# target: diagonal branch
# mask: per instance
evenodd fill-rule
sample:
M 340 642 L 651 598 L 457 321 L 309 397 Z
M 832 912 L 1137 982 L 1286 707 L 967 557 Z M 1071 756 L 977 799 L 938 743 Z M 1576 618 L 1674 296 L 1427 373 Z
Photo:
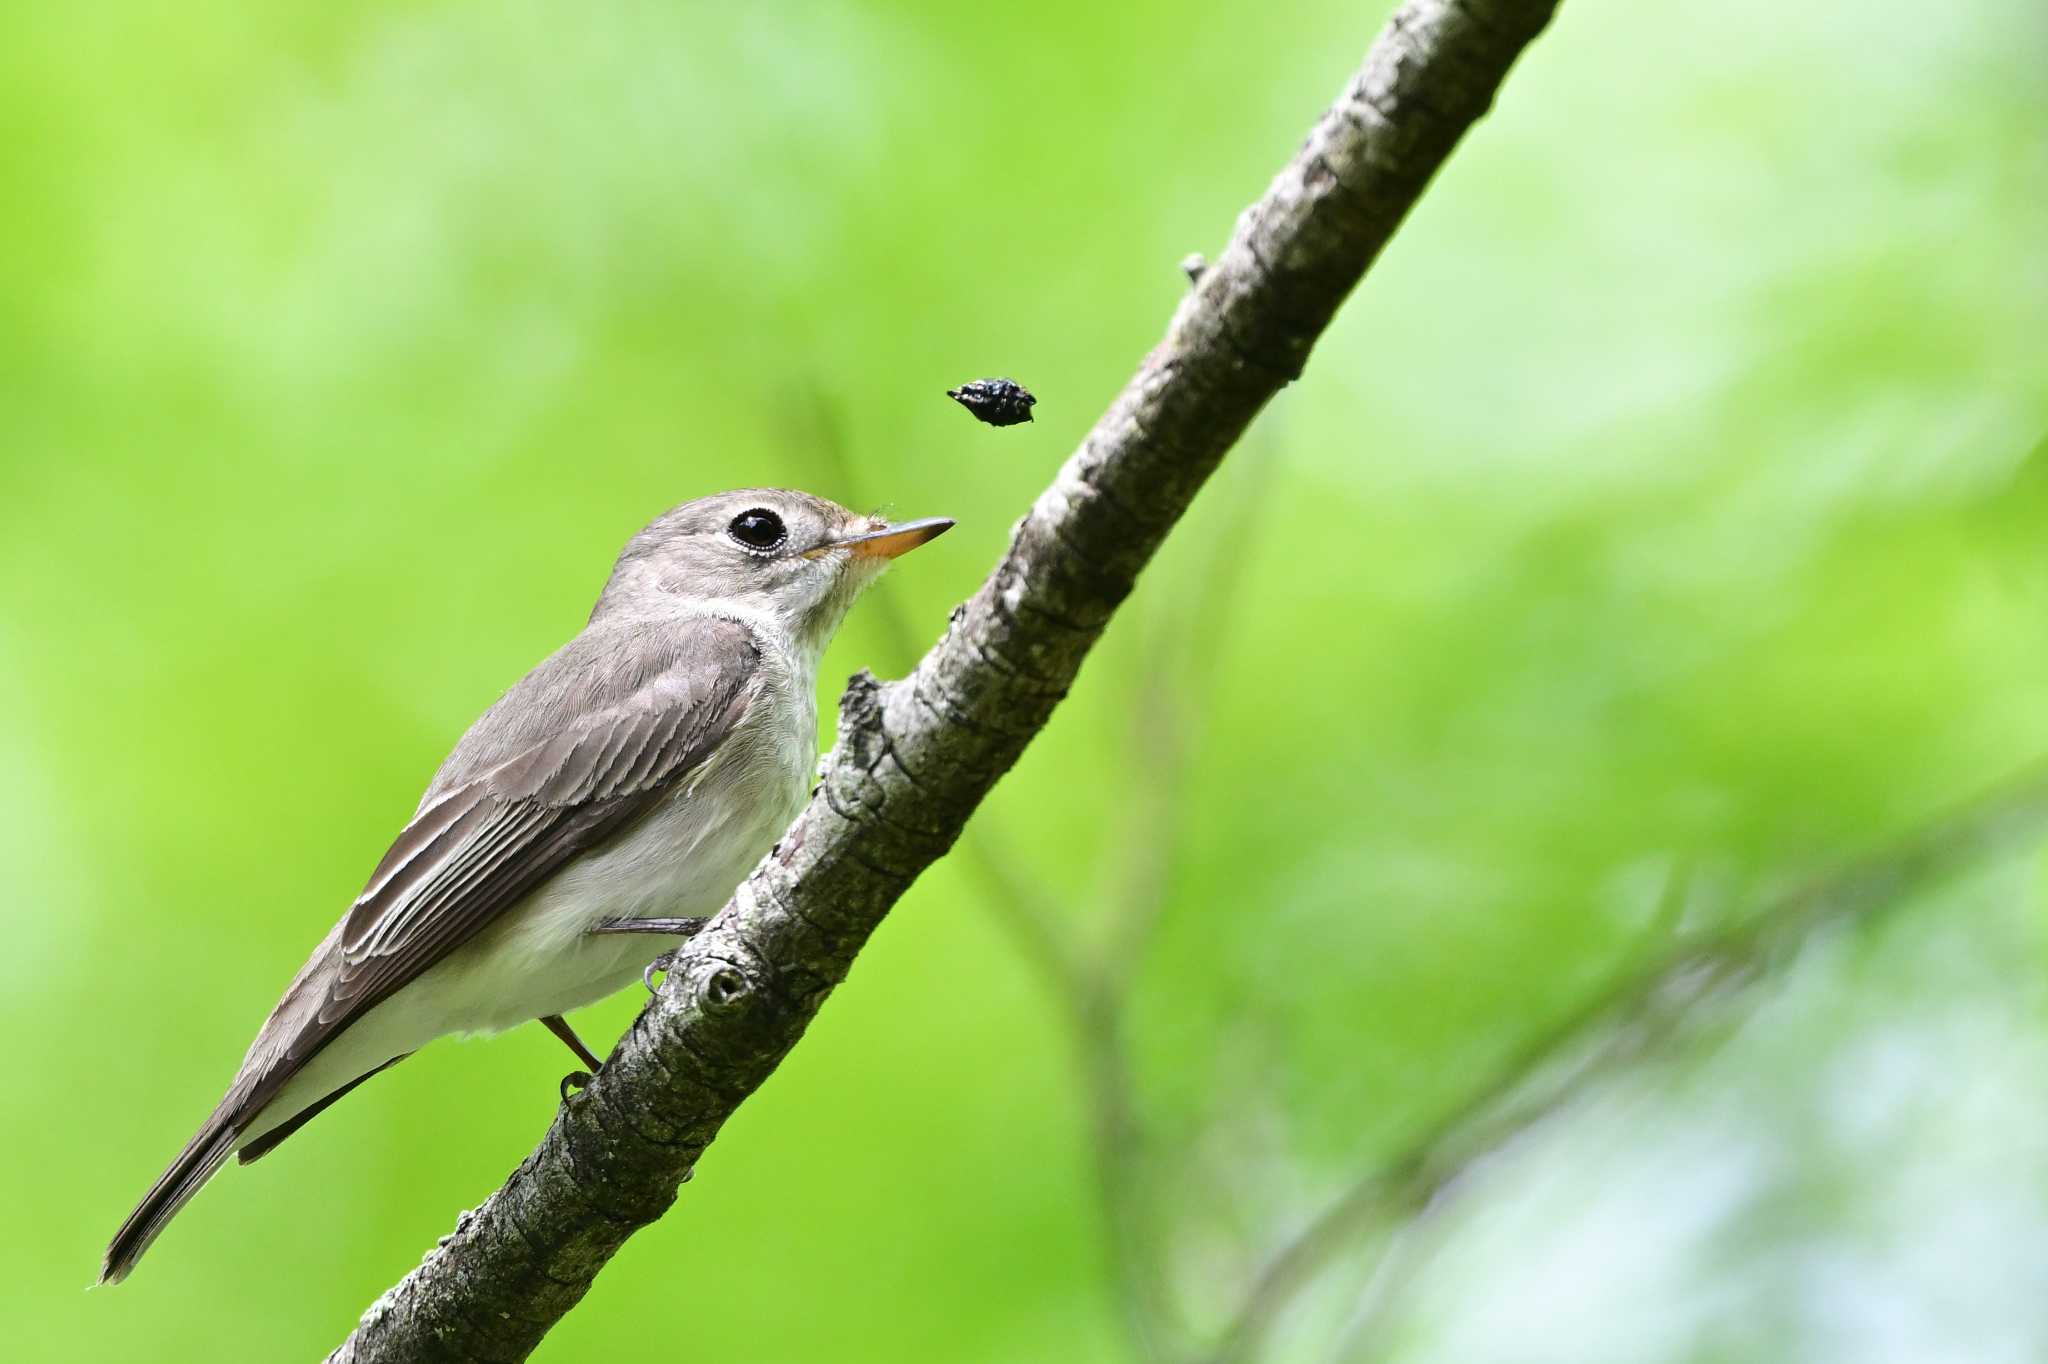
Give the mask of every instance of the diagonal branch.
M 948 851 L 975 807 L 1048 720 L 1115 610 L 1201 486 L 1262 406 L 1303 368 L 1312 345 L 1467 128 L 1487 110 L 1511 63 L 1549 20 L 1555 0 L 1410 0 L 1394 15 L 1357 74 L 1178 309 L 1166 335 L 1014 531 L 1007 554 L 908 679 L 886 684 L 858 674 L 842 700 L 840 743 L 812 802 L 714 920 L 693 940 L 590 1087 L 564 1105 L 543 1140 L 495 1194 L 368 1312 L 331 1361 L 497 1361 L 524 1359 L 632 1233 L 663 1214 L 726 1119 L 776 1069 L 888 909 L 926 866 Z

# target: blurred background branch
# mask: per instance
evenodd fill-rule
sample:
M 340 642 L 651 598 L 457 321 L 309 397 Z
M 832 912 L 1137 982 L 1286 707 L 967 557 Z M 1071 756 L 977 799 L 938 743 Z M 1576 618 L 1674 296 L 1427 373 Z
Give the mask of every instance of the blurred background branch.
M 1434 1224 L 1475 1168 L 1624 1065 L 1740 1006 L 1740 991 L 1802 950 L 1813 933 L 1867 921 L 1955 876 L 2037 845 L 2048 836 L 2048 768 L 2019 773 L 1971 805 L 1715 928 L 1687 932 L 1682 922 L 1692 881 L 1690 864 L 1675 862 L 1634 954 L 1576 1006 L 1519 1042 L 1454 1105 L 1418 1131 L 1391 1156 L 1374 1161 L 1273 1253 L 1248 1286 L 1242 1303 L 1213 1344 L 1201 1344 L 1174 1298 L 1161 1262 L 1174 1242 L 1173 1213 L 1155 1200 L 1154 1141 L 1137 1113 L 1144 1086 L 1125 1045 L 1125 1004 L 1145 965 L 1145 931 L 1168 906 L 1164 874 L 1130 875 L 1129 860 L 1112 858 L 1105 898 L 1114 911 L 1085 969 L 1047 970 L 1047 983 L 1072 1026 L 1089 1110 L 1113 1290 L 1136 1358 L 1238 1364 L 1259 1359 L 1274 1326 L 1317 1279 L 1369 1237 L 1378 1243 L 1373 1270 L 1333 1357 L 1369 1359 L 1405 1285 L 1434 1243 Z M 1133 746 L 1143 758 L 1133 770 L 1133 829 L 1169 842 L 1188 717 L 1203 714 L 1196 669 L 1147 667 L 1129 720 Z M 1007 920 L 1028 924 L 1031 937 L 1058 940 L 1067 916 L 1037 892 L 1029 868 L 997 849 L 984 826 L 967 849 L 985 874 L 991 906 Z M 1219 573 L 1200 596 L 1214 610 L 1227 598 L 1232 574 Z M 1172 655 L 1162 633 L 1154 638 L 1150 666 Z
M 1015 930 L 1073 1028 L 1089 1108 L 1113 1286 L 1136 1358 L 1238 1364 L 1258 1359 L 1270 1331 L 1298 1296 L 1369 1234 L 1382 1250 L 1337 1356 L 1363 1359 L 1431 1239 L 1429 1225 L 1475 1166 L 1582 1094 L 1602 1076 L 1729 1006 L 1737 991 L 1803 948 L 1806 937 L 1829 927 L 1871 918 L 1953 876 L 2048 838 L 2048 769 L 2021 772 L 1975 803 L 1709 931 L 1684 931 L 1695 867 L 1675 859 L 1633 953 L 1604 986 L 1517 1045 L 1458 1102 L 1338 1193 L 1267 1260 L 1213 1346 L 1199 1344 L 1167 1281 L 1162 1262 L 1174 1238 L 1172 1219 L 1153 1199 L 1148 1133 L 1137 1112 L 1144 1086 L 1125 1045 L 1125 1005 L 1144 968 L 1149 935 L 1168 905 L 1190 726 L 1208 713 L 1201 638 L 1227 635 L 1239 572 L 1255 537 L 1258 478 L 1243 478 L 1230 527 L 1215 538 L 1209 571 L 1194 577 L 1174 625 L 1155 624 L 1128 706 L 1129 814 L 1094 895 L 1111 908 L 1094 948 L 1067 946 L 1068 918 L 1042 891 L 1028 866 L 1002 849 L 986 824 L 969 831 L 965 849 L 982 872 L 991 906 Z
M 1179 851 L 1192 729 L 1207 716 L 1214 638 L 1227 635 L 1243 567 L 1255 552 L 1265 481 L 1256 456 L 1229 481 L 1227 515 L 1208 534 L 1206 566 L 1183 580 L 1192 586 L 1143 614 L 1151 627 L 1126 704 L 1123 815 L 1107 844 L 1111 851 L 1088 900 L 1106 910 L 1099 925 L 1076 925 L 1042 889 L 1039 874 L 1001 845 L 985 822 L 965 834 L 962 847 L 982 877 L 989 905 L 1025 948 L 1069 1027 L 1084 1098 L 1113 1295 L 1134 1357 L 1150 1361 L 1182 1358 L 1190 1346 L 1190 1326 L 1174 1301 L 1162 1256 L 1169 1242 L 1150 1157 L 1155 1139 L 1141 1116 L 1143 1082 L 1133 1063 L 1127 1037 L 1129 1000 L 1145 969 L 1150 937 L 1168 905 Z

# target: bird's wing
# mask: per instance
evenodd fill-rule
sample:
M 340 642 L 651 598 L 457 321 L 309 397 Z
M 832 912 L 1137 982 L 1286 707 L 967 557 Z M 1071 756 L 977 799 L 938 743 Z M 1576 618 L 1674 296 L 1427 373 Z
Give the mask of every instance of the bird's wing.
M 259 1110 L 321 1048 L 366 1012 L 429 969 L 580 853 L 614 836 L 647 811 L 672 785 L 703 763 L 740 721 L 757 690 L 759 653 L 751 633 L 735 622 L 706 618 L 664 628 L 658 646 L 624 631 L 589 630 L 526 677 L 472 728 L 441 771 L 420 810 L 387 852 L 348 914 L 287 992 L 245 1062 L 243 1113 Z
M 364 892 L 301 970 L 255 1039 L 229 1092 L 115 1235 L 102 1262 L 101 1282 L 122 1280 L 168 1222 L 233 1153 L 239 1136 L 317 1052 L 368 1011 L 426 971 L 582 851 L 616 835 L 701 764 L 738 725 L 760 687 L 759 652 L 748 630 L 728 620 L 698 619 L 655 626 L 632 622 L 593 625 L 522 680 L 472 727 L 437 775 L 414 818 L 381 861 Z

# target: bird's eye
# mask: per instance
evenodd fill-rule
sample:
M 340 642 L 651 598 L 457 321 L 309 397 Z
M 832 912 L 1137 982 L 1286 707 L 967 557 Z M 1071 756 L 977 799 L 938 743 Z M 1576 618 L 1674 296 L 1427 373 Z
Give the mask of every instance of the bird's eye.
M 744 548 L 757 553 L 773 552 L 787 540 L 787 530 L 781 518 L 775 512 L 762 508 L 754 508 L 740 513 L 729 525 L 728 534 Z

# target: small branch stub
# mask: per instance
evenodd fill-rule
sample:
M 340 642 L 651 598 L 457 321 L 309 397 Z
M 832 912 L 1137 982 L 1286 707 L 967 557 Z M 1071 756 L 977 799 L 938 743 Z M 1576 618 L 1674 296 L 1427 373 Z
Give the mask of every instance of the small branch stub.
M 705 1007 L 719 1011 L 728 1010 L 749 992 L 749 983 L 745 975 L 735 966 L 725 963 L 707 974 L 701 985 L 701 998 Z

